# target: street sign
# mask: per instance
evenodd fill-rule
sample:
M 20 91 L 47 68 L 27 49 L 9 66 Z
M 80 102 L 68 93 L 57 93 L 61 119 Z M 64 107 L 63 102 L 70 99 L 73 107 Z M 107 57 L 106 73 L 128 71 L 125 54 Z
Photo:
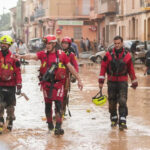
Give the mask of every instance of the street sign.
M 78 26 L 82 26 L 83 25 L 83 21 L 69 20 L 61 20 L 57 21 L 57 24 L 60 25 L 67 25 Z

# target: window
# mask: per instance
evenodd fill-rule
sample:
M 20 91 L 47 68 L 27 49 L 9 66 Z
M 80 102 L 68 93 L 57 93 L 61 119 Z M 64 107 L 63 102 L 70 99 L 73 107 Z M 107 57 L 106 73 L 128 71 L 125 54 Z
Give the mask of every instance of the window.
M 90 13 L 90 0 L 83 0 L 82 10 L 82 14 L 85 15 L 89 15 Z
M 101 0 L 101 3 L 103 3 L 107 2 L 107 0 Z
M 136 8 L 135 7 L 134 4 L 135 6 L 135 1 L 133 0 L 132 1 L 132 9 Z
M 140 6 L 143 7 L 144 5 L 144 0 L 140 0 Z
M 46 28 L 47 27 L 43 26 L 43 36 L 47 35 L 46 34 Z
M 109 42 L 109 25 L 106 25 L 106 42 Z
M 35 35 L 34 33 L 35 39 L 37 36 L 37 29 L 35 27 L 34 31 Z
M 81 39 L 82 35 L 82 28 L 80 27 L 74 27 L 74 39 Z

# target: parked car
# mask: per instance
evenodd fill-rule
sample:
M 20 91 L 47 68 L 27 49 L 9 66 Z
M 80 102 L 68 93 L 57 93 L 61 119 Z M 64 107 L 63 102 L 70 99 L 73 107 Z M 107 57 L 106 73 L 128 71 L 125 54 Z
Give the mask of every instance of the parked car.
M 138 41 L 138 43 L 136 51 L 138 50 L 140 52 L 136 53 L 136 60 L 139 59 L 143 59 L 145 55 L 145 51 L 144 48 L 141 47 L 144 47 L 144 42 L 143 42 L 136 40 L 125 40 L 124 43 L 124 47 L 130 52 L 131 52 L 131 48 L 132 44 L 136 41 Z M 105 53 L 109 50 L 113 49 L 114 48 L 114 44 L 112 42 L 112 44 L 108 46 L 108 48 L 96 53 L 96 54 L 89 57 L 89 59 L 95 63 L 100 63 L 105 55 Z
M 42 50 L 44 48 L 44 44 L 41 38 L 34 38 L 30 40 L 29 41 L 29 45 L 28 43 L 29 51 L 34 52 Z

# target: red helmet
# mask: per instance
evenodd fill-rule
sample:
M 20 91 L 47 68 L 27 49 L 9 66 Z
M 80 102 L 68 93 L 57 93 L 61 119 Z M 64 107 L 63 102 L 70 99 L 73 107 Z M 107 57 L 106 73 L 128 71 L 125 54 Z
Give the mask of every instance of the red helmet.
M 62 39 L 62 44 L 63 42 L 67 42 L 67 43 L 71 44 L 71 42 L 72 42 L 70 37 L 65 37 Z
M 52 42 L 50 43 L 57 42 L 56 36 L 54 35 L 48 35 L 44 37 L 43 40 L 46 44 Z

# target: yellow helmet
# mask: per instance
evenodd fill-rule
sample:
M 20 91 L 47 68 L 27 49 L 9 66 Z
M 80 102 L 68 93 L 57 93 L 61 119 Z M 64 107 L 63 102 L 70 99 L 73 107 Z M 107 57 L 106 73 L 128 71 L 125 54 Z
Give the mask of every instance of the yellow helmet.
M 92 101 L 95 105 L 102 106 L 107 102 L 107 96 L 103 95 L 102 94 L 102 90 L 99 90 L 101 91 L 97 93 L 96 96 L 95 95 L 92 99 Z
M 0 43 L 2 43 L 7 44 L 11 46 L 13 43 L 13 39 L 10 37 L 12 36 L 6 35 L 2 36 L 0 39 Z

